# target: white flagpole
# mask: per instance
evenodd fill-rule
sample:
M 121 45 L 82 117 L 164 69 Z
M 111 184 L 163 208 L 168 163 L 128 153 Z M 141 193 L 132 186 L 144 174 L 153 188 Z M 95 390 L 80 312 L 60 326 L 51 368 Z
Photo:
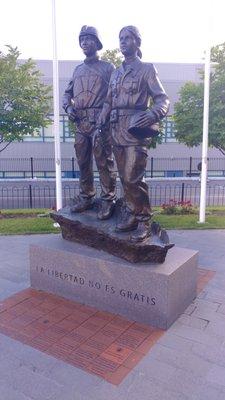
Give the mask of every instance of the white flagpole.
M 53 88 L 54 110 L 54 120 L 53 127 L 54 133 L 55 155 L 55 161 L 56 183 L 56 209 L 59 210 L 62 206 L 62 188 L 61 165 L 61 157 L 60 140 L 59 117 L 59 89 L 58 66 L 57 50 L 56 27 L 56 13 L 55 0 L 52 0 L 52 26 L 53 48 Z
M 210 62 L 211 50 L 210 41 L 209 41 L 206 52 L 205 57 L 205 64 L 204 87 L 204 99 L 203 122 L 203 128 L 202 151 L 202 157 L 201 180 L 201 185 L 200 204 L 199 219 L 199 223 L 205 223 L 206 198 L 207 180 L 207 167 L 208 161 L 207 163 L 208 145 L 208 135 L 209 113 L 209 101 L 210 79 Z

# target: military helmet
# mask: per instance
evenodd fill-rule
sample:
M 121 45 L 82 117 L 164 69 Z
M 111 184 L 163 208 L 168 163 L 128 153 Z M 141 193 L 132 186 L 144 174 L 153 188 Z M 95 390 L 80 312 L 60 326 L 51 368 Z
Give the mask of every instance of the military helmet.
M 128 129 L 128 132 L 132 134 L 134 136 L 139 139 L 145 139 L 143 138 L 153 137 L 157 136 L 159 133 L 159 125 L 160 124 L 156 123 L 148 127 L 138 127 L 137 124 L 137 119 L 138 121 L 141 114 L 145 113 L 145 111 L 138 111 L 133 115 L 132 115 Z
M 80 43 L 80 38 L 85 35 L 91 35 L 95 37 L 97 45 L 97 49 L 100 50 L 104 47 L 103 46 L 99 38 L 99 35 L 97 29 L 94 27 L 85 25 L 83 26 L 82 27 L 79 36 L 79 45 Z

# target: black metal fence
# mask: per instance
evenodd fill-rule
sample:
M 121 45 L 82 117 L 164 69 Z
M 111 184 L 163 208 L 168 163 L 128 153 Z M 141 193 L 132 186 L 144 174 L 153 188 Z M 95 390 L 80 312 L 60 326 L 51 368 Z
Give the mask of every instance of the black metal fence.
M 25 179 L 30 178 L 53 178 L 55 175 L 55 163 L 54 158 L 35 158 L 31 157 L 22 159 L 16 158 L 0 158 L 0 178 L 4 179 L 17 178 Z M 192 157 L 184 158 L 176 158 L 172 157 L 166 158 L 159 158 L 149 157 L 146 172 L 146 177 L 191 177 L 200 175 L 201 167 L 201 159 Z M 73 156 L 72 158 L 62 158 L 61 166 L 63 178 L 74 178 L 79 177 L 79 169 L 76 160 Z M 225 177 L 225 157 L 223 158 L 208 158 L 208 175 L 214 177 Z M 97 176 L 97 168 L 96 171 Z
M 49 182 L 46 185 L 43 181 L 35 183 L 25 182 L 20 184 L 8 185 L 0 184 L 0 209 L 31 208 L 54 208 L 56 195 L 54 182 Z M 152 206 L 159 206 L 167 202 L 171 199 L 178 201 L 191 201 L 192 204 L 198 206 L 200 198 L 200 183 L 196 181 L 192 182 L 193 183 L 181 182 L 175 183 L 155 182 L 151 180 L 146 180 L 149 185 L 149 192 Z M 225 206 L 225 183 L 214 183 L 207 184 L 207 206 Z M 68 182 L 63 185 L 63 206 L 67 205 L 71 199 L 78 194 L 78 181 L 74 182 Z M 122 197 L 122 191 L 119 181 L 117 187 L 117 196 Z M 100 195 L 100 186 L 98 181 L 96 181 L 96 187 L 97 195 Z

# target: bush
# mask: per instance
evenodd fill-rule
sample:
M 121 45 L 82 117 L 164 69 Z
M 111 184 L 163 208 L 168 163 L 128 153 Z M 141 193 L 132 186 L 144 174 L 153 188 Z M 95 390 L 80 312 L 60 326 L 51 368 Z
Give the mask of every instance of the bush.
M 172 214 L 191 214 L 195 213 L 194 207 L 190 201 L 177 201 L 173 199 L 171 199 L 170 198 L 169 203 L 165 203 L 161 206 L 163 210 L 162 211 L 163 214 L 171 215 Z

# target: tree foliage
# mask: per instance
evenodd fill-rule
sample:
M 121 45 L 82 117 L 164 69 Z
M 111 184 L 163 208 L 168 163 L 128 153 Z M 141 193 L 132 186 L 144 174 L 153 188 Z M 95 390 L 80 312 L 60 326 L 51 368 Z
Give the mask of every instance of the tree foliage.
M 104 52 L 103 53 L 101 57 L 102 60 L 107 61 L 113 64 L 116 68 L 120 66 L 122 62 L 123 59 L 121 55 L 120 56 L 120 51 L 117 47 L 116 49 L 109 50 L 109 49 Z
M 202 141 L 203 113 L 204 91 L 204 84 L 203 86 L 204 75 L 203 71 L 199 71 L 202 82 L 196 84 L 192 82 L 188 82 L 180 89 L 180 99 L 175 105 L 174 121 L 176 130 L 175 135 L 179 142 L 184 143 L 190 147 L 199 145 Z M 219 149 L 225 156 L 225 43 L 212 47 L 211 56 L 211 60 L 213 63 L 210 79 L 209 121 L 209 145 Z
M 50 110 L 51 99 L 50 92 L 51 88 L 40 82 L 41 73 L 37 70 L 34 62 L 30 59 L 23 63 L 18 63 L 18 58 L 20 54 L 17 48 L 7 46 L 7 54 L 0 53 L 0 147 L 0 152 L 4 150 L 12 141 L 22 140 L 23 136 L 29 134 L 34 134 L 34 132 L 38 132 L 40 127 L 45 127 L 52 122 L 47 116 Z

